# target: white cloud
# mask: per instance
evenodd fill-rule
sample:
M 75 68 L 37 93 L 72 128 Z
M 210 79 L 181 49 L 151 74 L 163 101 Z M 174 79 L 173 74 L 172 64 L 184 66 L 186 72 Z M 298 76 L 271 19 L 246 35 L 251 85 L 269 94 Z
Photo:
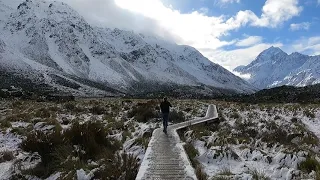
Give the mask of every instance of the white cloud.
M 307 22 L 302 22 L 304 23 L 298 23 L 296 24 L 294 23 L 290 25 L 290 30 L 292 31 L 303 30 L 301 29 L 308 30 L 310 27 L 311 23 Z
M 203 7 L 199 9 L 199 12 L 203 14 L 208 14 L 209 10 L 208 8 L 204 7 Z
M 222 7 L 227 4 L 238 3 L 240 3 L 240 0 L 215 0 L 215 4 L 218 5 L 220 5 Z
M 214 17 L 210 17 L 201 12 L 195 11 L 188 14 L 183 14 L 178 11 L 165 6 L 160 0 L 115 0 L 116 4 L 123 8 L 142 15 L 145 17 L 155 20 L 159 26 L 163 28 L 164 30 L 181 39 L 180 44 L 185 44 L 193 46 L 197 48 L 209 48 L 216 49 L 225 45 L 232 43 L 233 42 L 220 41 L 219 38 L 220 37 L 227 34 L 231 30 L 239 28 L 241 24 L 230 24 L 226 22 L 223 16 Z
M 266 21 L 267 21 L 269 25 L 277 25 L 283 23 L 283 22 L 288 20 L 295 16 L 299 15 L 303 8 L 300 6 L 298 6 L 298 0 L 280 0 L 282 1 L 276 0 L 267 0 L 262 10 L 263 12 L 261 16 L 261 22 L 263 26 L 265 20 Z
M 173 36 L 160 26 L 155 20 L 142 15 L 137 13 L 133 13 L 118 6 L 115 2 L 115 0 L 58 0 L 66 3 L 71 6 L 76 10 L 89 22 L 94 25 L 104 27 L 114 28 L 118 28 L 126 30 L 132 30 L 138 32 L 147 33 L 164 37 L 169 40 L 179 41 L 178 36 Z
M 140 14 L 145 17 L 155 20 L 157 24 L 168 32 L 182 40 L 180 43 L 193 46 L 199 49 L 206 48 L 216 49 L 228 44 L 232 44 L 232 42 L 219 41 L 219 38 L 224 35 L 227 35 L 230 30 L 234 30 L 246 25 L 247 24 L 254 26 L 275 27 L 281 24 L 285 21 L 297 15 L 301 12 L 302 8 L 298 6 L 298 0 L 267 0 L 262 9 L 262 14 L 259 19 L 251 10 L 239 11 L 236 16 L 227 19 L 223 16 L 214 17 L 214 16 L 209 17 L 203 13 L 196 11 L 186 14 L 180 12 L 164 5 L 160 0 L 115 0 L 116 4 L 124 9 Z
M 213 61 L 231 69 L 239 65 L 246 64 L 253 60 L 258 53 L 272 45 L 263 43 L 257 37 L 237 42 L 237 40 L 229 41 L 224 41 L 220 38 L 228 34 L 232 31 L 247 25 L 265 27 L 277 27 L 294 16 L 298 16 L 302 10 L 298 3 L 298 0 L 267 0 L 262 8 L 262 14 L 258 17 L 255 13 L 250 10 L 240 11 L 234 16 L 228 19 L 225 15 L 217 16 L 208 16 L 205 9 L 188 13 L 182 13 L 171 6 L 167 7 L 159 0 L 59 0 L 69 4 L 72 6 L 91 23 L 103 26 L 114 27 L 133 30 L 139 32 L 154 34 L 169 39 L 173 40 L 179 44 L 184 44 L 192 46 L 196 48 Z M 229 51 L 220 50 L 223 46 L 235 44 L 236 42 L 238 46 L 253 46 L 248 48 Z M 221 0 L 219 1 L 231 2 L 230 0 Z M 234 0 L 232 2 L 239 2 Z
M 250 10 L 240 11 L 238 13 L 235 17 L 230 18 L 228 21 L 235 23 L 241 24 L 245 24 L 249 23 L 251 26 L 268 27 L 273 27 L 273 28 L 277 27 L 283 23 L 284 22 L 294 17 L 294 16 L 298 16 L 303 9 L 298 3 L 298 0 L 267 0 L 262 9 L 262 13 L 260 18 Z
M 234 2 L 239 3 L 240 3 L 240 0 L 217 0 L 223 3 L 236 3 Z
M 295 51 L 300 52 L 308 51 L 310 55 L 320 55 L 320 36 L 313 36 L 315 37 L 306 38 L 302 38 L 294 42 L 290 50 L 293 52 Z
M 251 46 L 257 44 L 261 43 L 263 38 L 260 36 L 250 36 L 237 42 L 235 45 L 241 47 Z
M 232 73 L 239 77 L 243 79 L 248 80 L 251 78 L 251 74 L 242 74 L 236 71 L 231 71 Z
M 250 47 L 237 49 L 228 51 L 222 49 L 213 51 L 207 50 L 202 50 L 201 52 L 210 59 L 211 59 L 215 62 L 220 62 L 218 63 L 231 71 L 238 66 L 242 65 L 246 65 L 250 63 L 252 61 L 264 50 L 272 46 L 278 47 L 282 47 L 284 45 L 281 43 L 275 43 L 271 44 L 267 43 L 261 43 Z

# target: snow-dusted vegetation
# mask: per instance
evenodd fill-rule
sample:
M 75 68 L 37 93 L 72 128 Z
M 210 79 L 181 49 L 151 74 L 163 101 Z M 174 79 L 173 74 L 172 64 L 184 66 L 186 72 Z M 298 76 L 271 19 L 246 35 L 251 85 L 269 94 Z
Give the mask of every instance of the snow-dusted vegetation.
M 199 125 L 183 130 L 182 137 L 188 144 L 192 144 L 194 148 L 190 154 L 195 154 L 193 159 L 207 176 L 214 179 L 316 179 L 320 178 L 319 149 L 319 137 L 320 128 L 319 123 L 320 111 L 320 107 L 315 105 L 281 104 L 255 105 L 218 102 L 220 118 L 218 123 L 213 123 L 209 125 Z
M 111 99 L 85 99 L 68 102 L 44 102 L 13 100 L 2 100 L 0 106 L 0 179 L 71 179 L 75 178 L 92 179 L 135 179 L 137 172 L 154 129 L 162 126 L 158 106 L 159 100 L 137 100 Z M 198 125 L 187 128 L 179 132 L 182 140 L 186 142 L 184 146 L 195 169 L 199 179 L 314 179 L 319 178 L 320 170 L 319 158 L 320 116 L 320 107 L 316 105 L 282 104 L 248 104 L 192 100 L 172 100 L 173 108 L 171 114 L 171 123 L 177 123 L 205 115 L 207 106 L 211 104 L 216 104 L 219 112 L 219 120 L 211 123 Z
M 142 159 L 148 142 L 157 123 L 145 123 L 148 121 L 152 122 L 158 115 L 156 114 L 155 105 L 150 102 L 148 104 L 151 114 L 141 114 L 142 110 L 136 110 L 136 107 L 146 106 L 146 101 L 136 102 L 113 99 L 106 99 L 102 100 L 81 100 L 63 103 L 47 102 L 23 101 L 19 100 L 15 101 L 1 101 L 0 120 L 1 127 L 0 138 L 0 170 L 0 179 L 43 179 L 47 178 L 52 179 L 70 179 L 77 178 L 90 179 L 94 178 L 101 179 L 134 179 L 137 173 L 141 159 Z

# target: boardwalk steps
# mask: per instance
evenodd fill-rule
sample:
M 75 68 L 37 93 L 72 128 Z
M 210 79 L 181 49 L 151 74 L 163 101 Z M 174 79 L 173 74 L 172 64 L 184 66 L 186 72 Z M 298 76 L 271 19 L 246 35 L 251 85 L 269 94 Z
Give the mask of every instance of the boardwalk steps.
M 197 179 L 194 171 L 189 160 L 178 135 L 177 130 L 193 125 L 209 121 L 218 118 L 217 110 L 215 105 L 209 105 L 207 112 L 205 117 L 188 121 L 181 123 L 172 125 L 168 127 L 168 131 L 167 135 L 162 132 L 162 128 L 159 128 L 154 131 L 143 160 L 138 173 L 136 180 L 159 180 L 172 179 L 195 180 Z

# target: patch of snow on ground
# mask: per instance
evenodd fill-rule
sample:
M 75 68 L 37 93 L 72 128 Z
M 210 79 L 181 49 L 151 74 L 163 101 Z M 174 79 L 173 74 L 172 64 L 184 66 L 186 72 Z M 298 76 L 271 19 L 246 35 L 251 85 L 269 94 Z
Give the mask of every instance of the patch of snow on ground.
M 22 140 L 15 135 L 11 133 L 8 133 L 4 134 L 0 132 L 0 151 L 13 151 L 17 149 L 18 149 L 19 145 L 22 141 Z
M 282 144 L 274 145 L 270 147 L 256 139 L 253 144 L 240 143 L 238 144 L 226 144 L 222 147 L 218 145 L 213 145 L 207 149 L 207 143 L 215 142 L 216 138 L 219 138 L 217 132 L 213 132 L 211 136 L 208 137 L 204 136 L 199 139 L 194 139 L 190 138 L 187 140 L 192 140 L 192 143 L 199 153 L 197 159 L 203 167 L 205 172 L 211 177 L 214 177 L 221 174 L 224 170 L 228 170 L 232 173 L 234 178 L 244 180 L 253 178 L 253 172 L 256 171 L 272 179 L 288 180 L 300 178 L 301 172 L 298 167 L 299 163 L 305 161 L 308 153 L 303 151 L 294 152 L 287 152 L 287 149 Z M 230 131 L 234 133 L 236 131 L 237 121 L 250 121 L 254 123 L 253 127 L 256 127 L 258 131 L 266 132 L 270 131 L 265 126 L 266 123 L 274 123 L 281 128 L 290 127 L 292 130 L 295 126 L 292 120 L 294 117 L 301 121 L 306 127 L 320 139 L 320 113 L 319 109 L 310 109 L 310 107 L 298 108 L 292 111 L 285 107 L 260 108 L 256 107 L 252 109 L 244 110 L 239 110 L 239 107 L 231 105 L 232 106 L 223 109 L 226 120 L 225 124 L 229 124 L 231 127 Z M 309 110 L 315 114 L 315 118 L 309 118 L 304 115 L 304 110 Z M 240 118 L 234 118 L 229 115 L 237 112 Z M 184 133 L 186 137 L 190 136 L 190 130 Z M 239 158 L 232 157 L 234 152 Z M 313 149 L 310 145 L 310 149 Z
M 11 168 L 13 164 L 13 162 L 9 161 L 11 162 L 8 162 L 0 163 L 0 179 L 5 180 L 5 179 L 9 179 L 11 174 Z

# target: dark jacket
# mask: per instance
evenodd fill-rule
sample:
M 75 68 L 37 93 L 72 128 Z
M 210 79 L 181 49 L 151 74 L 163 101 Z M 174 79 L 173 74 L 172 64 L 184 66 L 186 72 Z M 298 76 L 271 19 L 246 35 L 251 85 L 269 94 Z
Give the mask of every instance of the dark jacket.
M 163 101 L 162 103 L 161 101 L 160 108 L 162 113 L 169 113 L 170 109 L 169 111 L 170 108 L 168 108 L 173 106 L 167 101 Z

